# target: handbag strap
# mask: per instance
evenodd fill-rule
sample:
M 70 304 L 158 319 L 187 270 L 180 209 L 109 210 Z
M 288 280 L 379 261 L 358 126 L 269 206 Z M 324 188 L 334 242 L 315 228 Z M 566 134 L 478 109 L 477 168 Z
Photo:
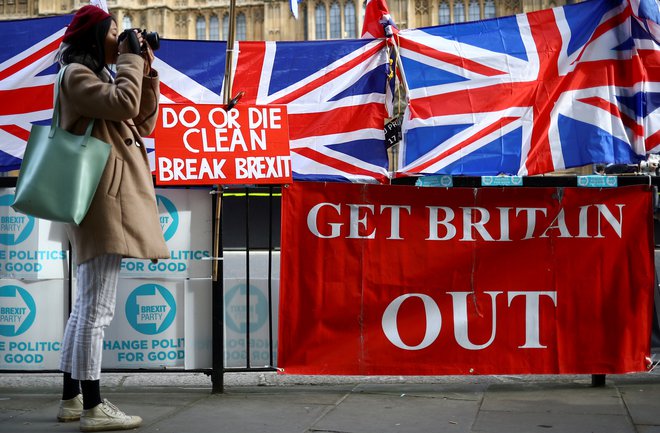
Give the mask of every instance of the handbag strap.
M 52 120 L 49 134 L 49 138 L 52 138 L 54 134 L 56 129 L 60 128 L 59 92 L 64 74 L 69 65 L 67 64 L 62 67 L 58 73 L 55 84 L 54 89 L 54 101 L 53 116 Z M 92 118 L 89 123 L 86 129 L 85 135 L 85 139 L 82 145 L 85 146 L 88 138 L 91 136 L 91 132 L 93 128 L 95 118 Z

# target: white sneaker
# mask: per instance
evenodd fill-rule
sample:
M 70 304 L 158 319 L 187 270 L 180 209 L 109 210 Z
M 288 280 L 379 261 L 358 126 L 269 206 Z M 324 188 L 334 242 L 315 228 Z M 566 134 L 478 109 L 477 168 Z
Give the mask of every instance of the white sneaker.
M 131 416 L 124 413 L 106 399 L 101 403 L 91 409 L 83 410 L 80 419 L 80 430 L 84 432 L 122 430 L 132 429 L 140 426 L 143 420 L 138 416 Z
M 66 422 L 77 421 L 80 419 L 83 408 L 83 402 L 82 395 L 78 394 L 77 396 L 71 399 L 65 400 L 60 400 L 60 404 L 58 413 L 57 418 L 59 422 Z

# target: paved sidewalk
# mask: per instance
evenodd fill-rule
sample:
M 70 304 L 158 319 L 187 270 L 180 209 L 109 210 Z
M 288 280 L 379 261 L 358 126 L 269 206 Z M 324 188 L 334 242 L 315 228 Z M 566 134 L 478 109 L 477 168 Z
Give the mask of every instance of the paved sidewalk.
M 314 433 L 464 432 L 519 433 L 533 432 L 556 433 L 660 433 L 660 374 L 608 375 L 606 387 L 598 388 L 591 387 L 591 376 L 503 376 L 437 377 L 320 377 L 282 376 L 268 373 L 225 374 L 225 393 L 212 395 L 210 378 L 202 374 L 188 373 L 103 374 L 102 395 L 128 413 L 142 416 L 145 424 L 137 431 L 145 433 Z M 52 374 L 0 374 L 0 433 L 38 432 L 78 432 L 78 423 L 59 423 L 55 422 L 60 390 L 60 376 Z

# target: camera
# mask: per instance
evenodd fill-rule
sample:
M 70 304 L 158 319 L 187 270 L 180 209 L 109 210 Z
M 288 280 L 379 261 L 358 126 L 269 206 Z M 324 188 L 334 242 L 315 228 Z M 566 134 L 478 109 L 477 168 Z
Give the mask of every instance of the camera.
M 147 32 L 144 28 L 141 33 L 143 37 L 143 38 L 149 45 L 154 52 L 160 48 L 160 41 L 159 34 L 156 32 Z
M 151 48 L 154 51 L 158 50 L 160 46 L 160 41 L 158 32 L 147 32 L 146 29 L 127 29 L 120 34 L 118 38 L 118 42 L 121 43 L 124 39 L 128 38 L 128 42 L 132 52 L 138 54 L 147 48 L 143 45 L 141 48 L 139 45 L 137 36 L 135 30 L 142 35 L 143 39 Z

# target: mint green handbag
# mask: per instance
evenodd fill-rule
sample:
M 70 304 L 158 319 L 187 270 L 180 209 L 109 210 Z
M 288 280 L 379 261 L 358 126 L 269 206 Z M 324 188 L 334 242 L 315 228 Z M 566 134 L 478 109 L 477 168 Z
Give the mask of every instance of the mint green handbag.
M 71 223 L 79 225 L 87 213 L 108 159 L 111 149 L 111 145 L 91 136 L 94 120 L 90 120 L 84 136 L 74 135 L 59 127 L 59 90 L 66 65 L 58 74 L 54 91 L 54 105 L 53 118 L 50 126 L 32 125 L 17 182 L 13 207 L 16 211 L 47 220 Z

